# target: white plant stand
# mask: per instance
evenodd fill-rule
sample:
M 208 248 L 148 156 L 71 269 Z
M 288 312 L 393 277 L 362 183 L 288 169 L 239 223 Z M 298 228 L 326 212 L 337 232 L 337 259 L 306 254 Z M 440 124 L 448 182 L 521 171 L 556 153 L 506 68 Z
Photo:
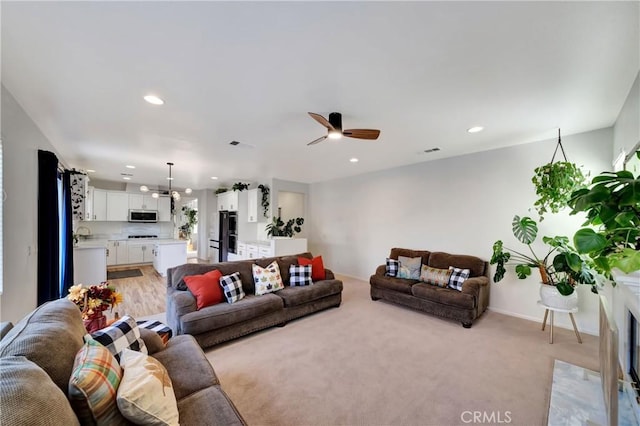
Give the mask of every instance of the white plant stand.
M 550 334 L 549 343 L 553 345 L 554 312 L 568 313 L 572 323 L 574 331 L 576 335 L 578 341 L 581 345 L 582 341 L 581 336 L 577 328 L 573 313 L 578 312 L 578 308 L 566 309 L 559 308 L 546 305 L 540 301 L 538 301 L 537 304 L 545 308 L 545 312 L 544 317 L 542 324 L 542 331 L 544 331 L 546 324 L 549 311 L 551 311 L 550 320 Z

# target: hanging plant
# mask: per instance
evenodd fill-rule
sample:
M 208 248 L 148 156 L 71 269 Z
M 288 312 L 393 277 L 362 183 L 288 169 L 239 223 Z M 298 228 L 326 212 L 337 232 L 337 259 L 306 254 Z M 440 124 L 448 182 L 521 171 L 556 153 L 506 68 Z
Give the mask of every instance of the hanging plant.
M 232 187 L 232 190 L 236 191 L 240 191 L 240 192 L 248 189 L 250 184 L 246 183 L 239 182 L 235 183 L 234 183 Z
M 586 177 L 575 163 L 568 162 L 567 158 L 561 143 L 560 130 L 557 144 L 551 162 L 536 168 L 532 180 L 535 187 L 538 198 L 534 203 L 534 207 L 538 212 L 540 221 L 544 220 L 544 215 L 548 212 L 557 213 L 569 205 L 569 201 L 573 192 L 586 186 Z M 560 148 L 565 161 L 553 162 L 559 147 Z
M 268 213 L 270 204 L 269 199 L 270 190 L 268 186 L 261 184 L 257 187 L 261 190 L 262 196 L 261 201 L 261 205 L 263 209 L 263 215 L 266 219 L 268 217 Z

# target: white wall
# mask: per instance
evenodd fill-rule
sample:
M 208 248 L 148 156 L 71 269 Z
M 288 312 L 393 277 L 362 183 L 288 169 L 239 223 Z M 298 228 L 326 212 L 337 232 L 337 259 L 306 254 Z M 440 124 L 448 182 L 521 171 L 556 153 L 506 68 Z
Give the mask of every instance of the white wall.
M 273 179 L 271 184 L 270 193 L 270 217 L 265 224 L 270 222 L 272 217 L 278 214 L 278 210 L 277 209 L 280 203 L 279 196 L 281 192 L 287 192 L 303 194 L 304 203 L 303 214 L 299 215 L 305 219 L 302 231 L 295 237 L 304 238 L 308 237 L 309 233 L 308 229 L 311 221 L 311 215 L 308 202 L 310 190 L 310 186 L 309 184 L 278 179 Z M 266 232 L 263 225 L 258 228 L 259 239 L 266 239 Z
M 633 148 L 640 140 L 640 72 L 639 72 L 615 123 L 613 134 L 614 134 L 613 159 L 617 157 L 621 150 L 624 149 L 626 153 L 630 153 Z
M 281 215 L 282 218 L 287 220 L 293 218 L 304 217 L 305 211 L 305 194 L 287 191 L 279 191 L 278 196 L 278 202 L 275 210 L 280 209 Z
M 5 87 L 1 86 L 3 157 L 3 179 L 6 199 L 3 205 L 3 292 L 0 298 L 0 320 L 16 322 L 35 308 L 37 304 L 37 211 L 38 177 L 38 149 L 53 151 L 58 157 L 59 161 L 63 162 L 62 158 L 56 153 L 55 149 Z
M 307 225 L 311 251 L 324 257 L 326 266 L 337 272 L 367 280 L 378 265 L 382 264 L 393 246 L 474 255 L 489 261 L 494 241 L 502 239 L 508 247 L 518 245 L 511 232 L 511 221 L 514 214 L 535 216 L 535 212 L 527 212 L 537 198 L 531 180 L 534 168 L 550 161 L 557 140 L 553 139 L 513 147 L 423 163 L 326 182 L 312 184 L 308 204 L 312 219 Z M 490 306 L 493 310 L 538 321 L 542 318 L 542 310 L 536 305 L 539 278 L 532 277 L 522 282 L 511 271 L 499 284 L 492 284 Z M 563 137 L 563 144 L 569 160 L 597 173 L 611 167 L 613 135 L 612 128 Z M 580 286 L 580 312 L 575 316 L 581 330 L 597 334 L 597 298 L 592 296 L 589 286 Z M 564 213 L 547 217 L 540 225 L 540 235 L 573 235 L 584 219 Z M 558 314 L 557 325 L 571 327 L 568 318 Z

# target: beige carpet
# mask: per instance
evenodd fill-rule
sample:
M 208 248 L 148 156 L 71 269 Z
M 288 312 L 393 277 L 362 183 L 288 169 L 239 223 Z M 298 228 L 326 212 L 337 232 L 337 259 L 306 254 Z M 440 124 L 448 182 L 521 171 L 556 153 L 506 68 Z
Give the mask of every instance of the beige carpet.
M 509 417 L 512 425 L 546 425 L 554 357 L 597 371 L 597 337 L 583 335 L 584 343 L 578 345 L 573 331 L 557 328 L 553 346 L 548 343 L 548 333 L 540 331 L 540 324 L 487 311 L 471 329 L 465 329 L 458 323 L 440 319 L 381 301 L 372 302 L 368 294 L 368 282 L 342 277 L 345 287 L 342 306 L 293 321 L 282 328 L 274 328 L 207 350 L 207 356 L 216 370 L 223 387 L 250 425 L 449 425 L 468 424 L 471 415 L 464 411 L 483 411 L 495 415 L 493 425 Z

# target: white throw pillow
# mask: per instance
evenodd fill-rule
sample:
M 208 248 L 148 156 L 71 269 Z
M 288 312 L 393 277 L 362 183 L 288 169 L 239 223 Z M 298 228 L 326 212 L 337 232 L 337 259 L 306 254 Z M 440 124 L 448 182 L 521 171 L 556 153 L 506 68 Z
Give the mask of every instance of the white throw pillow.
M 284 285 L 277 262 L 275 260 L 264 268 L 260 267 L 259 265 L 253 264 L 252 269 L 255 286 L 255 294 L 256 296 L 265 294 L 283 289 Z
M 120 364 L 124 371 L 123 376 L 117 391 L 117 403 L 119 411 L 125 418 L 134 423 L 148 425 L 179 425 L 179 417 L 177 404 L 171 381 L 165 367 L 153 357 L 125 348 L 122 352 Z

